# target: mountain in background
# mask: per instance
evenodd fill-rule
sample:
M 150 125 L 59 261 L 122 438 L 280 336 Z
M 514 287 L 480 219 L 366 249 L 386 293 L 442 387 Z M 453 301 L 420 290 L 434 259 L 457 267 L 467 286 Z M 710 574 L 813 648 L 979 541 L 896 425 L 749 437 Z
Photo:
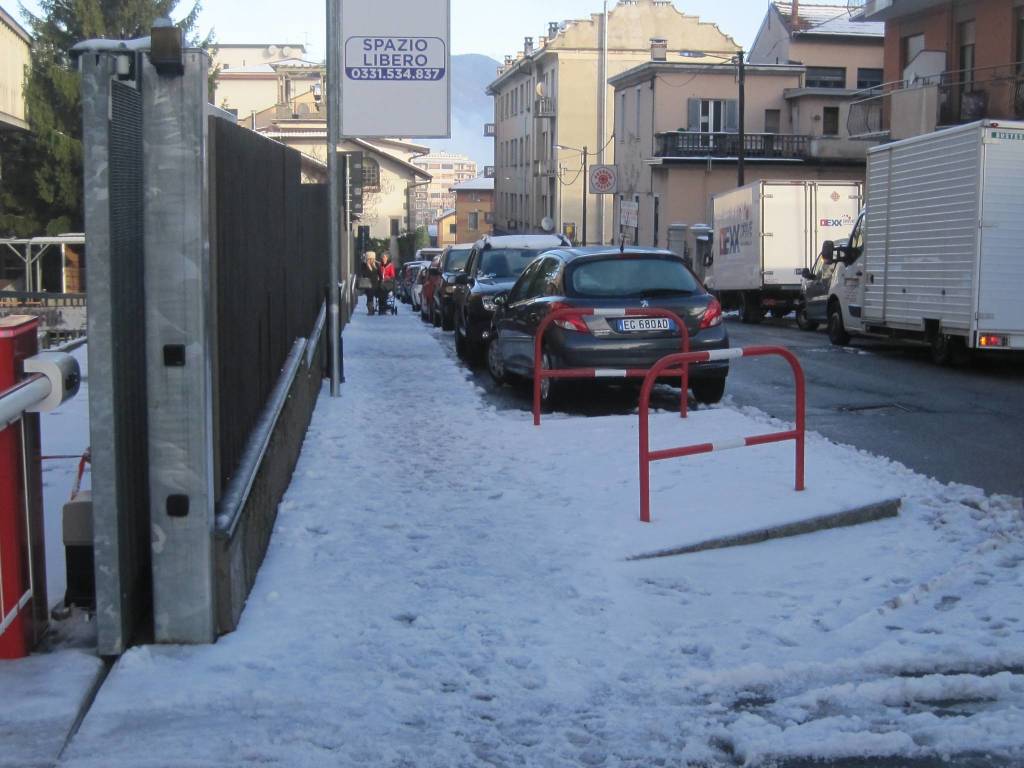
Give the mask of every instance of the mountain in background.
M 484 90 L 496 77 L 498 62 L 486 56 L 477 54 L 452 55 L 451 120 L 451 139 L 422 140 L 418 142 L 437 150 L 464 154 L 477 162 L 481 176 L 484 165 L 494 165 L 494 140 L 483 136 L 485 124 L 494 121 L 493 99 Z

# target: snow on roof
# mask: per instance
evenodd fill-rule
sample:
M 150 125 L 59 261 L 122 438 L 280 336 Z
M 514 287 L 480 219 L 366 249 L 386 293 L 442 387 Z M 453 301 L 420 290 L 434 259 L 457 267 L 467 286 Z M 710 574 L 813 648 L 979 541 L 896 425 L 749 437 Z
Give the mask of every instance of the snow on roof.
M 452 186 L 450 189 L 454 191 L 481 191 L 494 189 L 494 178 L 478 177 Z
M 884 22 L 868 22 L 852 21 L 851 16 L 854 9 L 849 9 L 847 5 L 799 4 L 799 24 L 792 24 L 792 2 L 775 2 L 773 4 L 793 33 L 804 34 L 876 38 L 884 38 Z

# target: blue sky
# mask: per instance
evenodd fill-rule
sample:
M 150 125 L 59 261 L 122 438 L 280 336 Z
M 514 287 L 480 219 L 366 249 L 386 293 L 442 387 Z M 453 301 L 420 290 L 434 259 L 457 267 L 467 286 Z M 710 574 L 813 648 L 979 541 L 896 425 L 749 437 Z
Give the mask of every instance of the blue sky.
M 452 53 L 482 53 L 498 59 L 519 49 L 525 36 L 537 37 L 546 33 L 548 22 L 583 17 L 601 10 L 602 0 L 452 0 Z M 324 45 L 325 0 L 214 0 L 205 0 L 201 23 L 204 32 L 212 26 L 220 43 L 272 42 L 308 43 L 313 57 L 322 58 Z M 751 44 L 768 5 L 768 0 L 677 0 L 675 4 L 683 12 L 717 24 L 746 48 Z M 25 6 L 34 11 L 39 8 L 35 0 L 24 0 Z M 9 11 L 16 10 L 17 3 L 9 0 L 4 3 Z M 189 0 L 181 0 L 180 8 L 190 7 Z

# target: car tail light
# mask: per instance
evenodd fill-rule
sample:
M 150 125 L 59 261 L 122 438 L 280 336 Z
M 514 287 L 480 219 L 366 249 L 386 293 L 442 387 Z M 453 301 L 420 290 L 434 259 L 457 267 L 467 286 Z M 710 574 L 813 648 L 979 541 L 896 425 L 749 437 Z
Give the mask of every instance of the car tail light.
M 979 336 L 978 346 L 984 348 L 995 348 L 1007 346 L 1007 341 L 1005 337 L 992 334 L 984 334 Z
M 567 315 L 553 321 L 556 326 L 564 330 L 585 333 L 590 333 L 590 329 L 584 320 L 582 315 Z M 550 306 L 551 313 L 562 310 L 573 308 L 565 304 L 556 302 Z
M 722 308 L 720 303 L 716 298 L 711 298 L 706 309 L 701 318 L 699 326 L 701 330 L 716 326 L 722 324 Z

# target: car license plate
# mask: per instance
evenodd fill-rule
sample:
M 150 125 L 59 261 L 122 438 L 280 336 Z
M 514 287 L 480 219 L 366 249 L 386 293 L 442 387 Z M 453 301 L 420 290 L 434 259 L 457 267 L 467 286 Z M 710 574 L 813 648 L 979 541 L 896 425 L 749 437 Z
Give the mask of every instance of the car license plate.
M 674 322 L 667 318 L 623 318 L 618 321 L 618 330 L 621 332 L 637 332 L 652 331 L 675 330 L 675 326 Z

